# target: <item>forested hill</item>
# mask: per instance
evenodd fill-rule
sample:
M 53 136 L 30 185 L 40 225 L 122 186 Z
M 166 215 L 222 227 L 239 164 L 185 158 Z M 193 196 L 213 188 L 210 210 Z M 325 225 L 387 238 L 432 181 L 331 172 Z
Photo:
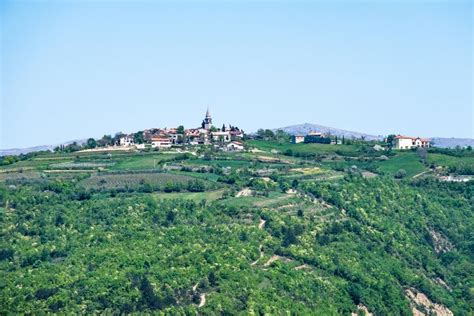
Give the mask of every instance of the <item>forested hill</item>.
M 245 152 L 219 152 L 208 146 L 186 153 L 171 150 L 166 152 L 111 153 L 86 152 L 41 154 L 0 168 L 0 314 L 36 314 L 41 313 L 78 314 L 106 313 L 111 314 L 145 313 L 162 314 L 283 314 L 344 315 L 367 311 L 376 315 L 411 315 L 417 313 L 444 315 L 472 315 L 474 311 L 474 181 L 450 182 L 446 179 L 468 179 L 474 172 L 473 151 L 432 150 L 421 155 L 415 152 L 370 151 L 363 145 L 287 144 L 260 140 L 247 142 Z

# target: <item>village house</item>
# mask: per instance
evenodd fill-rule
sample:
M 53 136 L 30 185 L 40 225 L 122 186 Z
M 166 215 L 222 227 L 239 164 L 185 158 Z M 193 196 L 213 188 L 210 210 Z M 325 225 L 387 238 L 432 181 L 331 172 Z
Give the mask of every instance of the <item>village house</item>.
M 171 142 L 169 138 L 165 136 L 154 136 L 152 137 L 151 138 L 151 142 L 152 148 L 170 148 L 171 146 Z
M 216 142 L 224 142 L 226 143 L 231 141 L 231 136 L 229 131 L 219 131 L 215 132 L 211 132 L 211 136 L 213 141 Z
M 326 138 L 325 134 L 318 132 L 311 132 L 304 138 L 304 142 L 307 143 L 330 143 L 330 139 L 328 138 Z
M 233 141 L 228 144 L 227 143 L 226 147 L 225 147 L 227 151 L 233 152 L 238 151 L 242 151 L 244 150 L 244 146 L 243 143 L 237 141 Z
M 122 146 L 127 146 L 125 147 L 131 146 L 135 146 L 134 139 L 133 135 L 125 135 L 122 137 L 120 137 L 119 141 L 119 145 Z
M 414 137 L 398 135 L 394 138 L 393 143 L 393 147 L 396 149 L 408 149 L 420 147 L 423 148 L 429 148 L 430 146 L 430 140 L 428 139 L 418 137 Z
M 291 143 L 295 144 L 304 142 L 305 138 L 305 136 L 303 135 L 295 135 L 291 136 Z

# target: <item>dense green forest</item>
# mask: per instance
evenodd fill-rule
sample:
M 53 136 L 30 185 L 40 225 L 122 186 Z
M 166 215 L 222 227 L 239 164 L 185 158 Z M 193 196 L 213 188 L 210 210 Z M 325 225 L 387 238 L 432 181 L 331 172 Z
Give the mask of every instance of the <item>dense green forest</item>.
M 364 313 L 364 308 L 376 315 L 412 315 L 415 309 L 428 315 L 447 311 L 459 315 L 472 315 L 474 311 L 474 181 L 457 182 L 457 178 L 472 175 L 474 155 L 469 150 L 433 150 L 426 152 L 373 151 L 369 145 L 284 144 L 268 141 L 249 141 L 246 146 L 257 150 L 224 154 L 207 146 L 189 153 L 166 152 L 100 153 L 43 153 L 12 160 L 0 168 L 0 314 L 75 313 L 99 313 L 226 314 L 306 314 L 327 315 Z M 418 293 L 431 303 L 411 299 L 409 293 Z

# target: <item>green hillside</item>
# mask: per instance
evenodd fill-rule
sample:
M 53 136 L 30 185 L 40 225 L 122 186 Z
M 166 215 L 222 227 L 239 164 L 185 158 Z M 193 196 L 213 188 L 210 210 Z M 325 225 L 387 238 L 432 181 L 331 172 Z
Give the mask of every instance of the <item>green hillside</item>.
M 368 144 L 336 145 L 280 143 L 260 140 L 246 142 L 253 151 L 226 153 L 205 146 L 192 154 L 155 152 L 147 153 L 60 154 L 43 153 L 0 168 L 0 314 L 146 314 L 181 315 L 210 314 L 307 315 L 349 315 L 365 308 L 375 315 L 412 315 L 414 308 L 427 314 L 437 311 L 412 300 L 409 293 L 424 295 L 442 311 L 451 311 L 456 315 L 472 315 L 474 311 L 474 197 L 474 182 L 442 182 L 442 176 L 450 174 L 456 177 L 473 166 L 468 151 L 430 152 L 424 158 L 418 152 L 373 151 Z

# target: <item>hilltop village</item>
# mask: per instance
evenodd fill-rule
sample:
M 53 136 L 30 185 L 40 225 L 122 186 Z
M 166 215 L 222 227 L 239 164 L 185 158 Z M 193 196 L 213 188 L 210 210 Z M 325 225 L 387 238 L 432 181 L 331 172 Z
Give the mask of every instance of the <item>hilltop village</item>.
M 432 145 L 430 140 L 425 138 L 396 135 L 389 135 L 384 139 L 368 141 L 363 138 L 345 137 L 313 131 L 309 132 L 305 135 L 291 135 L 282 130 L 273 131 L 269 129 L 260 129 L 254 134 L 246 135 L 243 130 L 234 125 L 223 125 L 219 128 L 213 125 L 213 119 L 208 108 L 199 127 L 191 128 L 185 128 L 181 126 L 170 128 L 153 128 L 129 134 L 118 133 L 113 136 L 105 135 L 100 139 L 89 138 L 83 145 L 74 142 L 70 144 L 58 146 L 55 150 L 68 152 L 81 151 L 104 151 L 159 150 L 205 145 L 209 145 L 219 150 L 226 151 L 244 151 L 244 140 L 261 140 L 266 141 L 277 140 L 281 143 L 304 144 L 350 145 L 358 142 L 371 146 L 377 151 L 390 149 L 405 150 L 420 148 L 430 148 Z
M 213 144 L 227 150 L 243 150 L 243 145 L 241 141 L 244 136 L 244 131 L 235 126 L 230 125 L 228 126 L 224 125 L 220 128 L 216 128 L 213 124 L 212 117 L 208 108 L 200 127 L 186 129 L 182 126 L 174 128 L 157 128 L 147 129 L 142 132 L 137 132 L 142 135 L 133 134 L 123 135 L 119 137 L 117 145 L 123 147 L 134 147 L 138 149 L 154 148 L 158 149 L 169 148 L 174 145 L 209 145 Z

